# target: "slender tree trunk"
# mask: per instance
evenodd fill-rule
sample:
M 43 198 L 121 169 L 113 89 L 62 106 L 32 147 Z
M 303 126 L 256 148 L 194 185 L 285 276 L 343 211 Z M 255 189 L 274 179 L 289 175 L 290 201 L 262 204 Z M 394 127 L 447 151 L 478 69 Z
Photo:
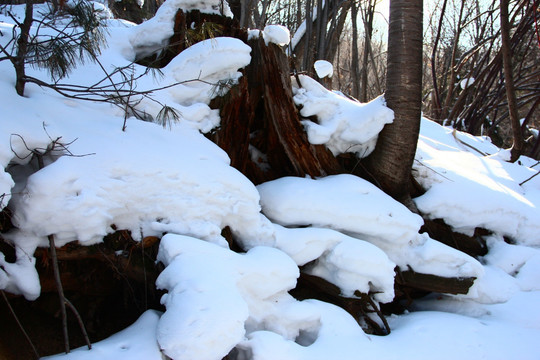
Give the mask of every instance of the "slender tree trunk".
M 361 80 L 361 87 L 360 102 L 368 102 L 368 94 L 367 90 L 368 82 L 368 73 L 369 57 L 371 46 L 371 39 L 373 31 L 373 20 L 375 9 L 375 4 L 370 0 L 366 4 L 366 9 L 361 9 L 364 26 L 364 48 L 362 65 Z
M 448 83 L 448 89 L 443 107 L 442 106 L 441 119 L 447 119 L 450 111 L 450 105 L 452 100 L 455 87 L 455 84 L 457 80 L 456 61 L 457 52 L 461 34 L 462 30 L 462 24 L 464 8 L 466 2 L 462 1 L 460 9 L 455 38 L 454 40 L 450 62 L 450 79 Z
M 432 51 L 431 60 L 431 70 L 433 86 L 433 116 L 438 120 L 444 120 L 441 117 L 441 102 L 437 79 L 437 69 L 436 71 L 437 63 L 437 55 L 438 57 L 437 49 L 440 38 L 442 27 L 444 20 L 445 13 L 447 2 L 447 0 L 444 0 L 442 6 L 437 32 L 434 42 Z
M 33 20 L 33 0 L 26 0 L 25 17 L 23 22 L 20 28 L 20 35 L 17 41 L 17 54 L 14 60 L 13 64 L 15 69 L 16 75 L 16 84 L 15 86 L 17 94 L 24 97 L 25 83 L 26 85 L 25 74 L 25 61 L 27 54 L 28 50 L 29 34 L 30 30 Z
M 521 129 L 521 125 L 519 119 L 517 102 L 513 77 L 510 38 L 509 32 L 510 34 L 509 13 L 508 8 L 509 4 L 509 0 L 501 0 L 500 3 L 501 39 L 502 43 L 502 51 L 504 75 L 505 81 L 506 95 L 508 103 L 510 121 L 511 121 L 513 141 L 513 145 L 511 149 L 511 156 L 510 161 L 515 162 L 523 152 L 523 141 Z
M 389 22 L 386 99 L 387 106 L 393 110 L 395 115 L 394 122 L 385 126 L 379 137 L 376 148 L 372 154 L 367 160 L 367 169 L 382 189 L 397 200 L 414 209 L 409 192 L 409 187 L 412 165 L 414 160 L 420 127 L 422 79 L 423 0 L 391 0 L 390 5 L 390 24 Z
M 352 26 L 352 34 L 351 65 L 352 91 L 352 96 L 357 99 L 359 99 L 360 93 L 360 79 L 359 62 L 358 39 L 358 28 L 357 24 L 358 10 L 358 4 L 354 0 L 351 8 Z

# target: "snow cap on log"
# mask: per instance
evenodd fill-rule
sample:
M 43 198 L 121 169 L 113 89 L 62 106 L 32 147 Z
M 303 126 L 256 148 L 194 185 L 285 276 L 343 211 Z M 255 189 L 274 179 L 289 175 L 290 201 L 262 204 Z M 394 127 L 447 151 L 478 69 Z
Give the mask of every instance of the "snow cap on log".
M 174 28 L 176 15 L 179 9 L 185 12 L 197 10 L 203 13 L 222 15 L 232 18 L 233 15 L 226 0 L 166 0 L 159 8 L 154 16 L 150 19 L 137 26 L 132 32 L 129 40 L 135 52 L 137 58 L 142 58 L 165 48 L 168 44 L 169 39 L 174 33 Z
M 285 27 L 280 25 L 267 25 L 264 29 L 263 34 L 263 38 L 266 44 L 273 43 L 282 46 L 288 45 L 290 42 L 290 34 L 289 30 Z

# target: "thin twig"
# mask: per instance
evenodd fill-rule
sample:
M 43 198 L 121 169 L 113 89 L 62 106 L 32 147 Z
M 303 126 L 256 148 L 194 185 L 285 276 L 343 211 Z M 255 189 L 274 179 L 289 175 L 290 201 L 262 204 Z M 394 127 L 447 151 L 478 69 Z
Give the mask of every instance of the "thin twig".
M 369 302 L 373 309 L 377 314 L 382 321 L 385 327 L 386 331 L 386 335 L 390 334 L 391 332 L 390 326 L 389 325 L 385 317 L 382 313 L 369 294 L 367 294 L 366 296 L 367 298 L 368 303 Z
M 66 304 L 71 310 L 75 316 L 77 320 L 82 333 L 89 350 L 91 350 L 92 346 L 90 341 L 83 321 L 79 313 L 75 307 L 68 299 L 64 297 L 65 302 Z
M 36 359 L 40 359 L 39 353 L 38 353 L 36 348 L 30 338 L 16 314 L 3 290 L 0 290 L 5 301 L 11 313 L 19 327 L 32 349 L 36 357 Z
M 64 339 L 65 351 L 66 353 L 70 353 L 69 338 L 67 323 L 66 300 L 63 290 L 63 287 L 61 281 L 59 269 L 54 238 L 52 234 L 48 236 L 52 261 L 55 280 L 60 301 L 60 308 L 62 316 L 62 327 Z
M 535 177 L 540 174 L 540 172 L 537 172 L 537 173 L 533 175 L 519 184 L 521 186 Z

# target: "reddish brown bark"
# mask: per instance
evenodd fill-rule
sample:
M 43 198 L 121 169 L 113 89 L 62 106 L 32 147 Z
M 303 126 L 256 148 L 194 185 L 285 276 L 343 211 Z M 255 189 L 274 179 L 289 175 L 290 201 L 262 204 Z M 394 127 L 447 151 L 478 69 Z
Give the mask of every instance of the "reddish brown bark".
M 225 98 L 214 101 L 212 105 L 220 108 L 221 126 L 212 139 L 230 155 L 232 166 L 241 171 L 255 183 L 271 180 L 283 176 L 322 176 L 342 172 L 340 164 L 325 147 L 310 144 L 300 122 L 298 111 L 293 101 L 288 59 L 281 48 L 273 44 L 266 45 L 262 39 L 255 39 L 248 42 L 252 49 L 252 62 L 244 71 L 244 76 Z M 250 146 L 266 156 L 264 164 L 251 155 L 249 150 Z

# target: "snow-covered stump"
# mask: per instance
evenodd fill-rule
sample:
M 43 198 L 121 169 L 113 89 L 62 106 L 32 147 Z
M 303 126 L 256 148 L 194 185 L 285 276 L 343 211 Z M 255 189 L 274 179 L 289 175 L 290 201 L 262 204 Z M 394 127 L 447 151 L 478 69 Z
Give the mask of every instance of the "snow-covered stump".
M 220 108 L 221 126 L 214 135 L 214 141 L 227 152 L 231 159 L 231 164 L 241 171 L 253 181 L 259 183 L 287 175 L 302 176 L 322 176 L 339 173 L 342 169 L 336 158 L 322 145 L 312 145 L 308 140 L 300 120 L 297 108 L 294 104 L 288 59 L 280 46 L 270 42 L 266 43 L 263 35 L 251 38 L 248 42 L 252 49 L 252 60 L 245 70 L 243 79 L 223 98 L 215 100 L 212 105 Z
M 173 34 L 162 43 L 154 44 L 145 44 L 144 47 L 136 48 L 137 56 L 137 63 L 151 67 L 162 68 L 168 64 L 172 59 L 187 48 L 198 42 L 211 38 L 228 36 L 240 39 L 245 42 L 247 39 L 247 31 L 240 28 L 237 21 L 229 17 L 214 13 L 202 12 L 196 8 L 189 11 L 178 9 L 174 17 L 174 22 L 171 27 L 171 33 Z M 146 30 L 150 32 L 157 30 L 151 28 Z

